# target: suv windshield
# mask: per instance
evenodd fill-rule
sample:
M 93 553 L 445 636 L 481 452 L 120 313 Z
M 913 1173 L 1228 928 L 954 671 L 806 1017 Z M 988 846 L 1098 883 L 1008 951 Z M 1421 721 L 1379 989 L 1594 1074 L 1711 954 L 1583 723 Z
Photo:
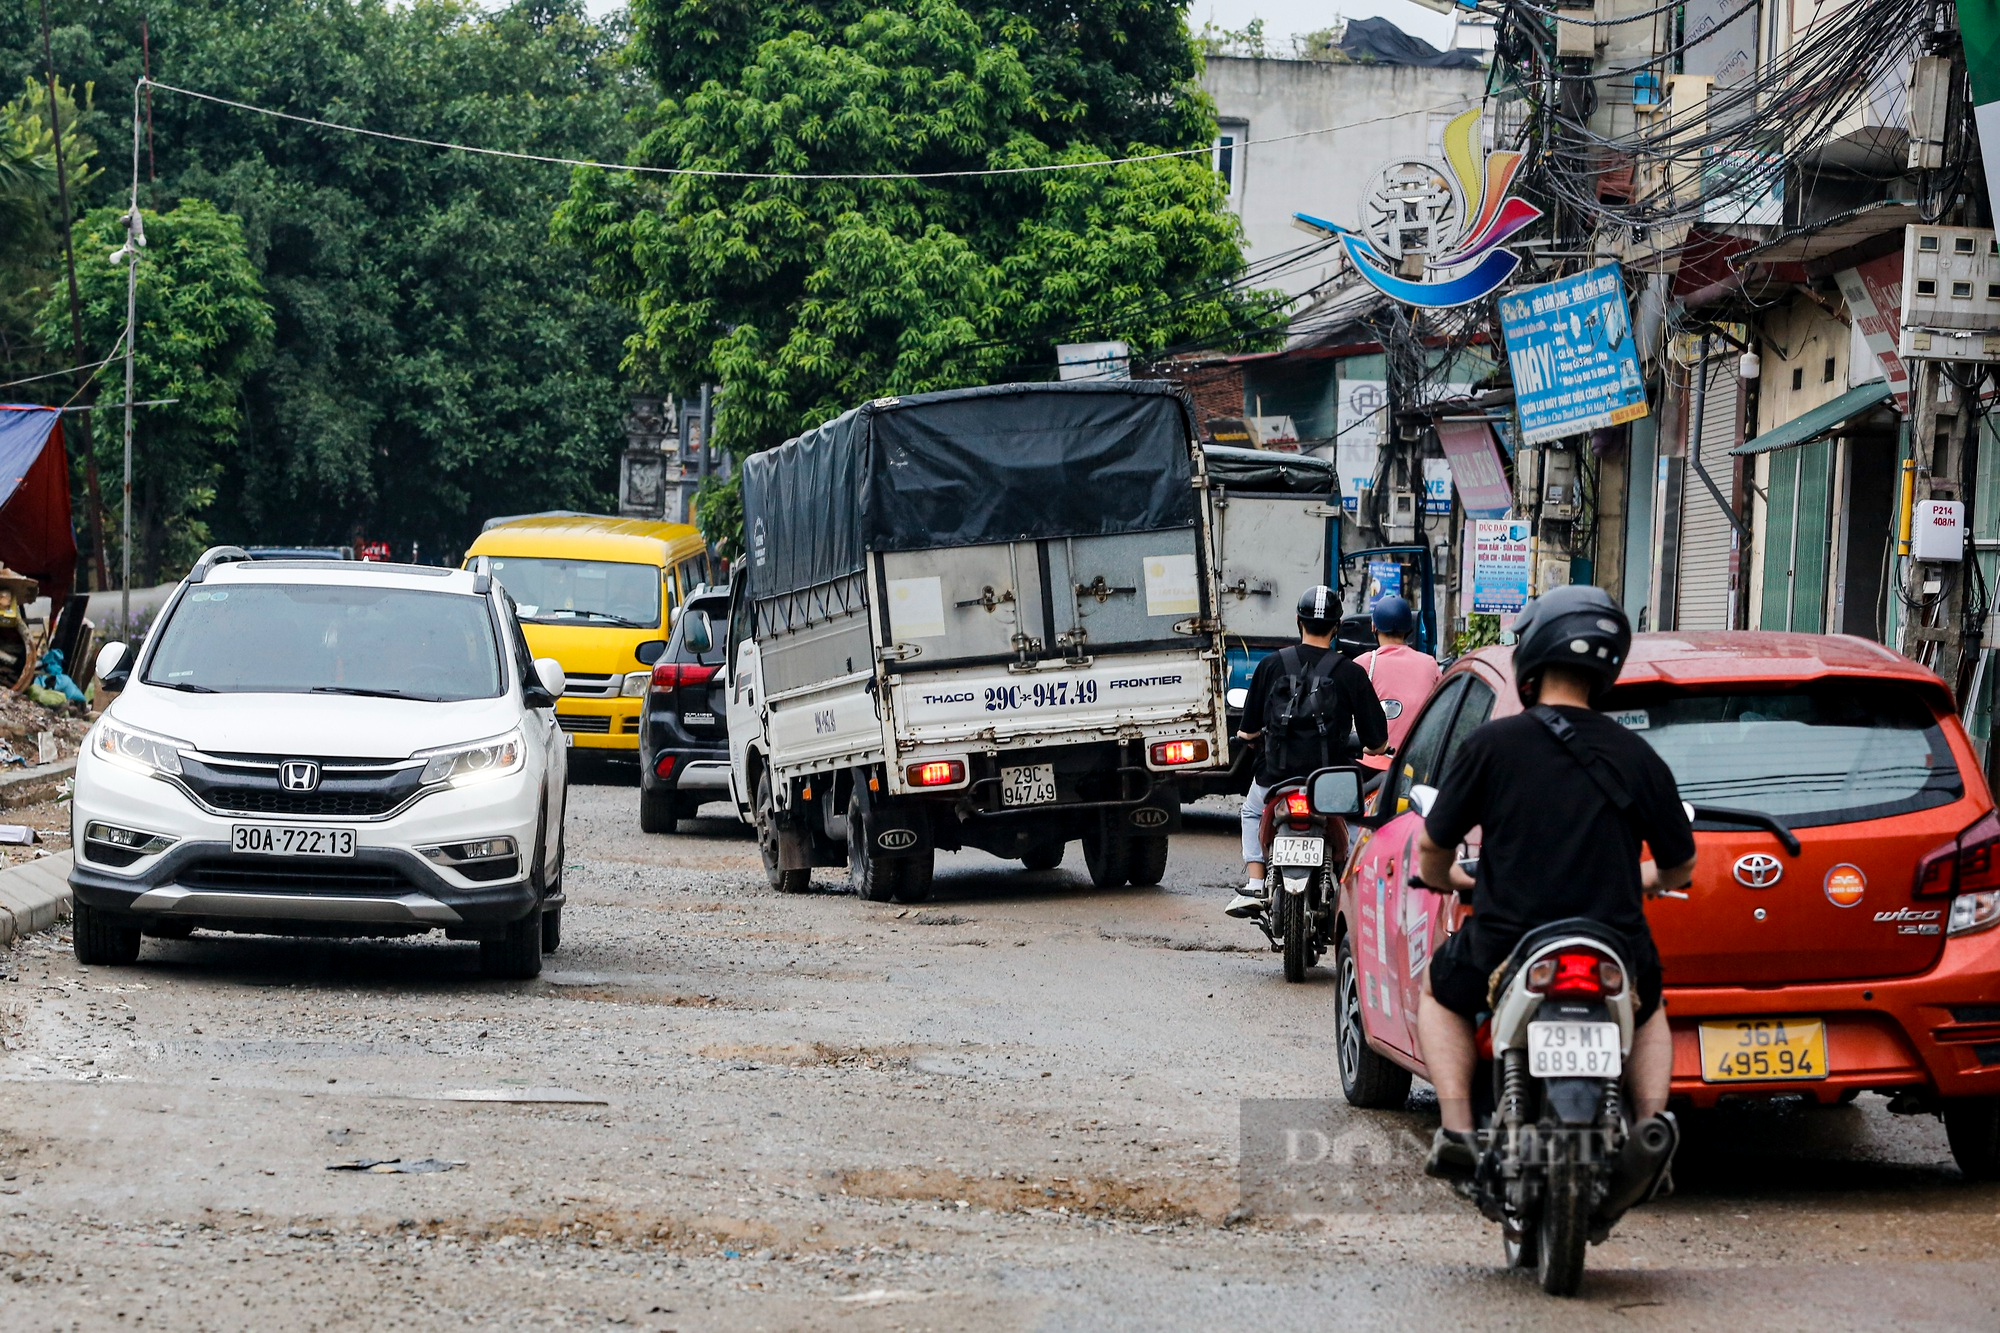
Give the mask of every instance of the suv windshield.
M 144 679 L 148 684 L 203 693 L 347 693 L 442 702 L 495 697 L 502 692 L 503 674 L 487 600 L 482 597 L 357 584 L 260 584 L 191 588 L 161 630 Z
M 533 623 L 604 624 L 626 627 L 653 627 L 659 625 L 663 571 L 653 565 L 565 559 L 494 556 L 490 562 L 490 571 L 516 601 L 520 618 Z
M 1794 827 L 1861 821 L 1944 805 L 1963 796 L 1963 785 L 1954 756 L 1931 710 L 1913 691 L 1890 683 L 1837 679 L 1789 687 L 1782 692 L 1678 693 L 1621 691 L 1608 706 L 1609 715 L 1645 737 L 1673 771 L 1683 800 L 1696 804 L 1760 811 Z

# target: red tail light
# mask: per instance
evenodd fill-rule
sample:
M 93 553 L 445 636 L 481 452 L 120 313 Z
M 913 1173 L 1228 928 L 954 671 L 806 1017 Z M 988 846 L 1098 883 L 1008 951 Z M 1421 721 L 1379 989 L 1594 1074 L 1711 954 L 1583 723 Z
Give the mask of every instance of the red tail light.
M 652 673 L 652 687 L 656 689 L 668 689 L 680 686 L 694 686 L 708 683 L 717 673 L 718 667 L 689 664 L 662 663 L 655 666 Z
M 1150 752 L 1153 763 L 1160 766 L 1177 766 L 1205 761 L 1209 755 L 1209 744 L 1203 740 L 1180 740 L 1156 743 L 1151 746 Z
M 1310 819 L 1312 812 L 1308 795 L 1302 791 L 1295 791 L 1287 794 L 1285 800 L 1285 813 L 1288 818 L 1295 820 Z
M 1917 897 L 1938 897 L 2000 888 L 2000 818 L 1990 812 L 1954 839 L 1927 853 L 1917 864 L 1914 893 Z
M 1551 957 L 1540 959 L 1530 966 L 1526 986 L 1530 992 L 1559 996 L 1599 996 L 1618 993 L 1624 989 L 1624 975 L 1618 963 L 1595 950 L 1565 950 Z
M 964 781 L 966 769 L 963 762 L 955 760 L 942 761 L 932 761 L 909 766 L 905 773 L 910 786 L 923 787 L 933 787 L 957 785 Z

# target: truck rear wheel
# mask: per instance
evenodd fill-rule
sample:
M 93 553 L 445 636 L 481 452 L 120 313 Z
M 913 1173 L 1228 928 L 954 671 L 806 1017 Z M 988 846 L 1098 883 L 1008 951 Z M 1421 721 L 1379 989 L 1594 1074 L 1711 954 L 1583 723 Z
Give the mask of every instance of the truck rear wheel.
M 1129 879 L 1133 885 L 1143 887 L 1157 886 L 1163 879 L 1168 865 L 1169 837 L 1163 834 L 1133 836 L 1128 839 Z
M 1949 1144 L 1955 1161 L 1968 1181 L 1989 1182 L 2000 1178 L 2000 1098 L 1990 1097 L 1949 1098 L 1944 1102 L 1943 1116 Z
M 1101 889 L 1115 888 L 1124 885 L 1131 876 L 1131 839 L 1122 833 L 1100 828 L 1086 835 L 1083 840 L 1086 866 L 1093 885 Z
M 904 864 L 901 858 L 881 857 L 867 840 L 859 793 L 850 797 L 846 814 L 848 873 L 849 886 L 858 897 L 872 902 L 888 902 L 894 900 Z
M 759 847 L 770 888 L 782 893 L 798 893 L 806 891 L 810 882 L 810 869 L 781 870 L 775 807 L 769 770 L 760 774 L 756 790 L 755 825 Z

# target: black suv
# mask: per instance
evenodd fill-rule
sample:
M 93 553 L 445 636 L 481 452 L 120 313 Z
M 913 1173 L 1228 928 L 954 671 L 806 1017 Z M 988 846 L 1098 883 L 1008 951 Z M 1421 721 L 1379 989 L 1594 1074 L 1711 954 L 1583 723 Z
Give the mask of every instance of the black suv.
M 691 593 L 675 620 L 667 648 L 654 666 L 651 683 L 642 706 L 640 729 L 641 790 L 640 823 L 646 833 L 673 833 L 679 820 L 692 817 L 701 803 L 729 798 L 729 767 L 723 670 L 726 652 L 722 631 L 728 616 L 729 590 L 704 586 Z M 687 628 L 694 612 L 702 612 L 714 624 L 707 650 L 696 652 L 687 643 Z

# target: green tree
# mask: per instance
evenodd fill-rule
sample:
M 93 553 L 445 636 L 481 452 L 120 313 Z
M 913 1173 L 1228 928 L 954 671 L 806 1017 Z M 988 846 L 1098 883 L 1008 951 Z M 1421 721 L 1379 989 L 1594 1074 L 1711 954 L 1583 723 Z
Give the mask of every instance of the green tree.
M 59 344 L 45 346 L 35 334 L 35 321 L 50 289 L 59 283 L 61 259 L 61 222 L 56 151 L 47 84 L 29 79 L 18 96 L 0 106 L 0 382 L 72 365 L 73 348 L 67 335 Z M 97 145 L 80 127 L 80 117 L 89 107 L 89 90 L 79 100 L 75 90 L 59 87 L 57 107 L 61 123 L 64 160 L 73 205 L 87 194 L 102 173 L 93 164 Z
M 209 541 L 205 514 L 242 432 L 242 386 L 267 353 L 274 325 L 238 221 L 204 201 L 190 199 L 165 212 L 141 211 L 147 245 L 138 272 L 134 397 L 168 402 L 139 410 L 134 452 L 133 563 L 135 580 L 147 585 L 183 570 Z M 127 276 L 124 266 L 107 264 L 103 256 L 124 244 L 125 224 L 122 210 L 94 209 L 76 229 L 85 333 L 92 346 L 109 346 L 120 338 L 127 316 Z M 99 468 L 116 477 L 122 468 L 122 376 L 99 376 L 95 436 Z M 60 344 L 69 334 L 67 294 L 57 291 L 45 303 L 40 318 L 43 341 Z
M 613 494 L 625 388 L 618 369 L 630 317 L 589 291 L 582 261 L 549 238 L 549 219 L 567 184 L 566 169 L 340 134 L 156 91 L 140 169 L 143 200 L 208 199 L 237 217 L 275 319 L 269 356 L 244 382 L 240 441 L 224 452 L 209 521 L 219 539 L 298 543 L 388 539 L 405 555 L 414 541 L 428 560 L 464 549 L 486 515 L 544 508 L 602 508 Z M 625 115 L 646 101 L 642 76 L 623 61 L 623 19 L 591 20 L 581 0 L 525 0 L 491 11 L 467 0 L 51 0 L 58 73 L 105 89 L 85 127 L 105 143 L 129 143 L 129 92 L 141 70 L 140 16 L 149 17 L 153 75 L 164 82 L 320 119 L 430 139 L 593 160 L 621 160 L 635 140 Z M 33 6 L 0 6 L 0 79 L 40 69 L 40 37 Z M 116 180 L 101 183 L 91 203 L 111 203 Z
M 639 327 L 627 345 L 629 369 L 683 390 L 707 378 L 723 385 L 716 439 L 736 451 L 766 447 L 867 397 L 1053 374 L 1054 342 L 1124 338 L 1140 357 L 1265 322 L 1269 299 L 1228 287 L 1242 267 L 1239 228 L 1204 152 L 1113 166 L 924 180 L 756 180 L 577 173 L 555 231 L 589 258 L 599 289 L 631 309 Z M 665 93 L 633 161 L 644 166 L 751 172 L 832 173 L 956 172 L 1094 162 L 1208 145 L 1213 113 L 1196 86 L 1198 59 L 1177 0 L 1113 0 L 1088 6 L 1045 0 L 999 6 L 959 0 L 813 4 L 715 0 L 635 0 L 637 42 Z

